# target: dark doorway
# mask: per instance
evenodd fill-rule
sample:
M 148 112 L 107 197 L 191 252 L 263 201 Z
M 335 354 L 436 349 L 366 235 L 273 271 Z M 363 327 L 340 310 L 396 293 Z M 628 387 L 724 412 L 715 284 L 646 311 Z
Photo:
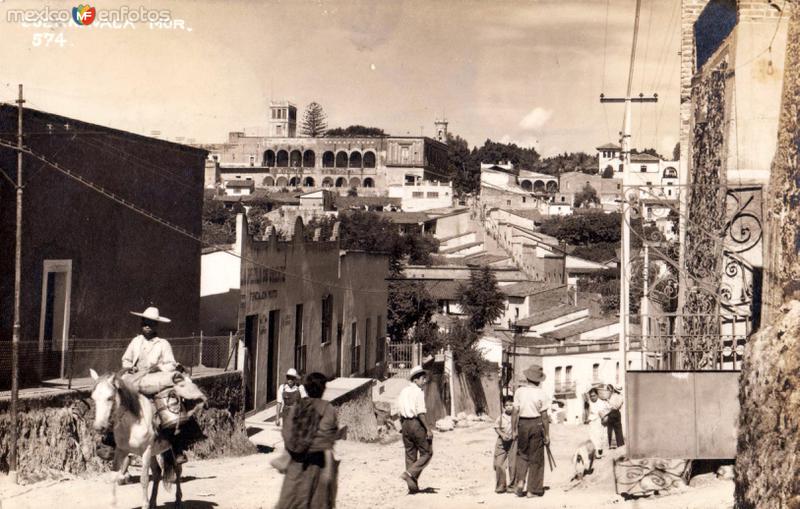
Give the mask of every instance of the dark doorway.
M 243 365 L 244 371 L 243 375 L 245 384 L 245 412 L 255 410 L 256 375 L 256 368 L 258 329 L 258 315 L 248 315 L 245 320 L 244 343 L 244 360 Z
M 266 379 L 266 401 L 270 402 L 275 400 L 277 395 L 277 350 L 279 341 L 280 311 L 278 310 L 269 311 L 268 322 L 267 368 Z

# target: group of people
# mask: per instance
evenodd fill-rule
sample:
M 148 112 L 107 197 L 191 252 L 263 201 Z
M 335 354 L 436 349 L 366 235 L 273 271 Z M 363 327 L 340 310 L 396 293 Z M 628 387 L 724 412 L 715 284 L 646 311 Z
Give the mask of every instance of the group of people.
M 309 508 L 322 509 L 334 508 L 336 493 L 336 461 L 333 455 L 333 447 L 339 433 L 336 412 L 332 404 L 322 399 L 328 379 L 322 373 L 310 373 L 302 380 L 295 368 L 286 372 L 286 382 L 280 386 L 277 395 L 276 424 L 281 427 L 287 454 L 286 463 L 279 469 L 285 474 L 277 509 Z M 495 422 L 496 442 L 494 450 L 495 490 L 499 493 L 514 493 L 520 497 L 540 497 L 544 495 L 545 452 L 550 444 L 548 408 L 550 401 L 540 384 L 546 377 L 541 366 L 533 365 L 523 372 L 524 378 L 511 397 L 504 397 L 502 413 Z M 420 365 L 410 371 L 410 384 L 400 392 L 397 403 L 405 454 L 405 470 L 400 476 L 412 494 L 420 491 L 419 478 L 433 456 L 433 432 L 427 417 L 424 388 L 429 375 Z M 180 365 L 176 362 L 169 342 L 158 337 L 157 325 L 171 321 L 160 315 L 157 308 L 151 307 L 141 313 L 132 313 L 141 318 L 141 334 L 132 340 L 121 360 L 123 367 L 133 376 L 163 371 L 181 370 Z M 606 439 L 610 448 L 624 445 L 621 422 L 622 395 L 620 386 L 609 386 L 589 389 L 587 396 L 587 420 L 590 431 L 590 440 L 601 458 Z M 184 462 L 185 435 L 173 437 L 173 449 L 179 462 Z M 105 436 L 103 443 L 113 446 Z
M 621 409 L 623 404 L 623 399 L 620 386 L 610 384 L 602 387 L 593 387 L 588 391 L 587 412 L 587 419 L 590 429 L 590 439 L 595 448 L 597 458 L 602 458 L 606 440 L 610 449 L 623 446 L 624 442 L 622 427 Z

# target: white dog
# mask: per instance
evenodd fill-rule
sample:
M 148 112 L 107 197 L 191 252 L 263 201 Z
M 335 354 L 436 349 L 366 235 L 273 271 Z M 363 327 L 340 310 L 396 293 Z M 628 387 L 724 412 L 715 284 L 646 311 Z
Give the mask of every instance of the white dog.
M 584 476 L 593 472 L 593 464 L 596 457 L 596 450 L 590 439 L 581 443 L 573 456 L 574 475 L 571 481 L 576 481 L 576 485 L 582 481 Z

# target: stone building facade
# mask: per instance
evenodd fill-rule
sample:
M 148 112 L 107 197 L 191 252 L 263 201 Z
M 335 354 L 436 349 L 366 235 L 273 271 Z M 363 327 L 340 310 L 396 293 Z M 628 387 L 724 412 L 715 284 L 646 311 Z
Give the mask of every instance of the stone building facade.
M 318 371 L 331 378 L 343 376 L 373 375 L 378 371 L 384 358 L 387 316 L 388 284 L 388 255 L 351 251 L 341 251 L 336 226 L 330 239 L 304 240 L 302 219 L 297 221 L 292 241 L 285 242 L 272 235 L 265 240 L 257 240 L 247 233 L 246 218 L 240 214 L 237 226 L 237 238 L 242 256 L 239 313 L 239 330 L 244 334 L 238 360 L 244 371 L 246 410 L 258 410 L 275 400 L 278 388 L 289 368 L 296 368 L 301 374 Z
M 232 180 L 252 180 L 256 186 L 276 191 L 286 188 L 301 188 L 308 190 L 327 188 L 344 193 L 351 188 L 357 188 L 360 195 L 386 195 L 389 186 L 411 184 L 423 181 L 448 181 L 448 150 L 445 142 L 422 136 L 388 136 L 300 137 L 296 135 L 296 109 L 289 103 L 273 103 L 268 136 L 249 135 L 243 132 L 230 132 L 226 143 L 203 145 L 210 153 L 210 160 L 206 170 L 206 186 L 211 187 Z

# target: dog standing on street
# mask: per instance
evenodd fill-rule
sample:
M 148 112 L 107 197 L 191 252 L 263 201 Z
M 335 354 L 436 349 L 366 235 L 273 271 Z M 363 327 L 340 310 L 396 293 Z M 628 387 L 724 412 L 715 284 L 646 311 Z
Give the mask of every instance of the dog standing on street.
M 594 445 L 591 440 L 586 440 L 579 445 L 573 457 L 574 475 L 570 481 L 574 487 L 581 483 L 585 475 L 593 473 L 593 463 L 596 457 L 596 451 Z

